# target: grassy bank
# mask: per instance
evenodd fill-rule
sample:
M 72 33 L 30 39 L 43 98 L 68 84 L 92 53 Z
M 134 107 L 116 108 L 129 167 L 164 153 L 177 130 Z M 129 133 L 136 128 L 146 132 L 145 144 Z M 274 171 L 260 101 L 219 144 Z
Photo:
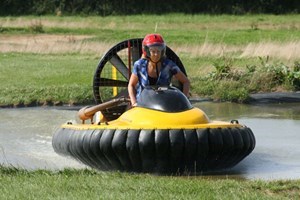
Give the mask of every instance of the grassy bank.
M 37 54 L 21 53 L 0 54 L 2 70 L 1 75 L 1 104 L 14 106 L 15 105 L 39 105 L 47 103 L 52 104 L 75 103 L 83 103 L 92 102 L 92 80 L 94 69 L 98 61 L 91 56 L 82 55 L 78 56 L 76 54 L 68 55 L 50 55 L 44 56 Z
M 300 184 L 299 180 L 289 181 L 291 180 L 281 181 L 250 181 L 240 180 L 199 177 L 187 176 L 189 177 L 159 176 L 144 174 L 133 174 L 114 172 L 98 172 L 90 170 L 73 170 L 67 169 L 63 171 L 53 172 L 41 170 L 37 171 L 29 171 L 11 168 L 0 167 L 0 198 L 3 199 L 300 199 Z
M 171 14 L 158 16 L 150 15 L 118 17 L 56 17 L 52 16 L 0 17 L 0 69 L 1 73 L 0 88 L 0 106 L 7 106 L 55 104 L 79 104 L 93 102 L 92 91 L 92 84 L 93 74 L 102 55 L 113 45 L 128 38 L 142 37 L 148 33 L 157 32 L 163 34 L 168 46 L 174 50 L 181 58 L 192 82 L 191 91 L 193 96 L 210 97 L 216 100 L 237 101 L 245 101 L 250 93 L 281 91 L 294 91 L 300 89 L 300 54 L 300 19 L 299 15 L 284 15 L 280 16 L 268 15 L 260 15 L 238 16 L 223 15 L 219 16 Z

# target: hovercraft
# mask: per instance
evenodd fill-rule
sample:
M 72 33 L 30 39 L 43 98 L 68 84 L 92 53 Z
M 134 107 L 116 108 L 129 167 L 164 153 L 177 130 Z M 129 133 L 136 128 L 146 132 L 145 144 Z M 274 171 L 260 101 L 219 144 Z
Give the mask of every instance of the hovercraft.
M 236 165 L 253 151 L 255 144 L 255 138 L 250 128 L 240 124 L 235 119 L 230 122 L 216 121 L 211 121 L 201 109 L 194 107 L 182 92 L 177 87 L 146 87 L 142 92 L 137 106 L 128 110 L 128 99 L 124 88 L 129 76 L 125 74 L 125 69 L 130 70 L 130 63 L 137 59 L 141 44 L 141 39 L 132 39 L 118 44 L 109 51 L 100 61 L 94 77 L 94 96 L 99 105 L 82 108 L 79 112 L 82 123 L 69 122 L 63 125 L 54 133 L 52 142 L 54 150 L 59 154 L 72 157 L 93 168 L 101 170 L 113 170 L 133 172 L 144 172 L 164 174 L 185 173 L 191 172 L 195 173 L 227 169 Z M 122 76 L 122 81 L 114 75 L 103 78 L 103 74 L 107 67 L 107 63 L 112 64 Z M 106 87 L 110 87 L 116 94 L 109 100 L 102 101 L 100 89 L 108 98 L 108 91 Z M 119 52 L 128 49 L 127 53 L 129 62 L 128 66 L 123 63 Z M 167 55 L 171 53 L 177 62 L 180 61 L 174 52 L 167 48 Z M 115 91 L 122 86 L 123 90 Z M 101 118 L 94 117 L 101 114 Z M 85 123 L 90 119 L 90 124 Z M 110 76 L 113 70 L 109 70 Z M 136 56 L 131 52 L 136 52 Z M 180 67 L 184 69 L 181 63 Z

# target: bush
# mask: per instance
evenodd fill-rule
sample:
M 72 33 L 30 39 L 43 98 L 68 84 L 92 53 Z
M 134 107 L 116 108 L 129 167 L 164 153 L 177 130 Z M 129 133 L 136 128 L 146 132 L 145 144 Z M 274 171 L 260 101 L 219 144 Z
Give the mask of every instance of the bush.
M 234 81 L 222 81 L 220 82 L 219 82 L 218 86 L 214 91 L 213 98 L 217 100 L 223 99 L 221 100 L 225 101 L 238 102 L 242 102 L 244 101 L 248 98 L 249 94 L 249 93 L 246 87 L 242 85 L 238 82 Z
M 219 62 L 214 63 L 215 70 L 210 73 L 206 76 L 199 80 L 190 80 L 197 86 L 192 90 L 199 94 L 212 96 L 216 101 L 221 99 L 226 101 L 243 102 L 249 97 L 249 93 L 264 92 L 269 92 L 284 88 L 287 90 L 300 90 L 300 62 L 295 62 L 293 67 L 290 67 L 282 63 L 269 63 L 269 58 L 263 58 L 259 57 L 260 63 L 259 65 L 246 66 L 244 71 L 238 70 L 233 68 L 232 60 L 223 57 Z
M 294 85 L 295 90 L 300 90 L 300 62 L 295 62 L 294 65 L 293 70 L 288 72 L 287 78 L 289 82 L 293 87 Z

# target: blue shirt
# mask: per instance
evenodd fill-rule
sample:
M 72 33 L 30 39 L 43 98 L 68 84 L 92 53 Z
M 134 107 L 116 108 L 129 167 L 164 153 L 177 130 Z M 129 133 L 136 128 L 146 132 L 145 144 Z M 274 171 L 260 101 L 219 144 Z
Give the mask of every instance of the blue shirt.
M 138 76 L 138 83 L 136 89 L 137 91 L 136 96 L 137 100 L 139 96 L 142 91 L 145 87 L 150 85 L 147 70 L 148 63 L 149 61 L 147 59 L 141 58 L 134 63 L 133 71 L 132 73 Z M 157 79 L 156 85 L 159 86 L 168 86 L 170 85 L 172 76 L 176 74 L 180 71 L 180 69 L 174 62 L 169 59 L 164 59 L 162 62 L 161 70 Z

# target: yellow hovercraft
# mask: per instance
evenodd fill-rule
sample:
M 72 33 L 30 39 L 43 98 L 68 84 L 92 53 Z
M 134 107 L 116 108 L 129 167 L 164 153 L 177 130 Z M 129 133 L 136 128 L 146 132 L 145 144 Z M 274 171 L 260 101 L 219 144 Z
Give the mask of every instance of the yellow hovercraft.
M 130 58 L 134 58 L 131 53 L 139 51 L 141 39 L 132 39 L 119 44 L 112 48 L 101 60 L 96 71 L 94 79 L 94 96 L 99 105 L 82 108 L 78 113 L 83 122 L 79 124 L 69 122 L 61 126 L 59 130 L 54 134 L 52 143 L 55 151 L 60 154 L 72 157 L 93 168 L 101 170 L 114 170 L 134 172 L 145 172 L 166 174 L 213 171 L 226 169 L 234 166 L 252 152 L 255 146 L 255 138 L 250 128 L 240 125 L 236 119 L 230 122 L 210 121 L 204 112 L 198 108 L 193 107 L 187 98 L 179 89 L 172 87 L 145 88 L 142 92 L 137 107 L 127 109 L 127 97 L 123 89 L 114 98 L 103 103 L 97 91 L 104 90 L 100 87 L 124 87 L 123 80 L 118 80 L 114 74 L 113 78 L 99 76 L 105 69 L 106 63 L 112 64 L 119 72 L 124 74 L 124 67 L 117 52 L 126 48 L 130 49 Z M 103 118 L 94 120 L 95 116 L 100 110 Z M 92 124 L 84 124 L 87 119 L 92 119 Z M 123 44 L 123 48 L 116 48 Z M 111 83 L 104 83 L 104 81 L 111 81 Z

